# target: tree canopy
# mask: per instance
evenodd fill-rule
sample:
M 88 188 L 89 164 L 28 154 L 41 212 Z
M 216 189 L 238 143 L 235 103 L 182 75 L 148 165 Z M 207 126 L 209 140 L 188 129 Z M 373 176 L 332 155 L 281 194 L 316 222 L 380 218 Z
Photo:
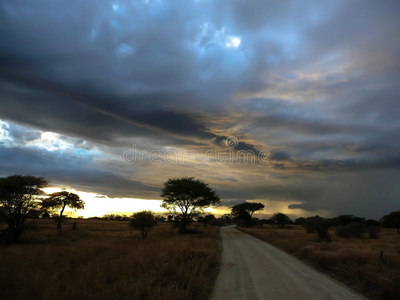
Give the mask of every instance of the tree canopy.
M 396 211 L 389 213 L 390 214 L 384 216 L 381 218 L 382 226 L 388 228 L 396 228 L 398 233 L 400 234 L 400 211 Z
M 143 239 L 147 239 L 146 238 L 150 230 L 157 224 L 157 220 L 153 212 L 149 211 L 142 211 L 133 214 L 130 221 L 129 226 L 140 231 Z
M 194 216 L 205 208 L 220 202 L 220 199 L 216 192 L 207 184 L 200 180 L 189 177 L 170 179 L 164 183 L 164 186 L 161 192 L 161 196 L 164 200 L 161 206 L 178 214 L 176 218 L 178 225 L 179 231 L 184 234 L 187 230 L 187 225 L 192 221 Z
M 27 228 L 26 219 L 28 218 L 29 214 L 38 209 L 39 204 L 38 197 L 39 195 L 43 195 L 44 193 L 41 189 L 48 185 L 48 181 L 42 177 L 37 177 L 30 175 L 12 175 L 4 178 L 0 178 L 0 205 L 3 209 L 3 220 L 8 226 L 6 233 L 9 242 L 17 242 L 21 232 Z
M 57 229 L 61 231 L 62 231 L 62 225 L 61 227 L 62 217 L 65 208 L 68 207 L 74 209 L 83 209 L 85 204 L 83 200 L 81 200 L 79 196 L 76 194 L 65 191 L 61 191 L 63 192 L 58 192 L 51 194 L 48 198 L 43 200 L 43 207 L 47 207 L 55 209 L 61 209 L 58 222 L 57 225 Z
M 232 209 L 232 213 L 235 215 L 247 214 L 251 217 L 253 216 L 254 212 L 261 210 L 266 206 L 261 203 L 246 202 L 233 206 Z
M 266 206 L 261 203 L 246 202 L 239 204 L 238 204 L 232 207 L 231 210 L 231 214 L 233 218 L 236 222 L 241 221 L 245 222 L 246 226 L 250 226 L 250 221 L 254 213 L 254 212 L 262 210 L 262 209 Z
M 292 220 L 286 215 L 282 213 L 278 212 L 279 213 L 275 213 L 270 219 L 272 221 L 276 224 L 280 225 L 283 229 L 287 223 L 288 224 L 292 223 Z

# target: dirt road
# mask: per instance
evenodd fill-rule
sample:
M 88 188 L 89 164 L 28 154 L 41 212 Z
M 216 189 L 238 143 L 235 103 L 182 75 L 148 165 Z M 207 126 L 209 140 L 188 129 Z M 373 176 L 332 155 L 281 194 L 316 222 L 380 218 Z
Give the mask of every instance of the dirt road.
M 274 299 L 278 300 L 291 299 L 338 299 L 342 300 L 351 299 L 364 299 L 356 294 L 324 275 L 284 252 L 262 241 L 241 232 L 233 227 L 221 227 L 222 245 L 223 249 L 221 269 L 217 279 L 213 299 L 218 300 L 249 299 Z

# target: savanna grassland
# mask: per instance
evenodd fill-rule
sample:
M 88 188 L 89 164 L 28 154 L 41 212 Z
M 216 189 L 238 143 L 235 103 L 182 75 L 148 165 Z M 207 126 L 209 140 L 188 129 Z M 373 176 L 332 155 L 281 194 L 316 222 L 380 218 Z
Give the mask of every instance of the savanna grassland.
M 329 243 L 320 241 L 316 234 L 307 233 L 303 227 L 294 225 L 289 229 L 283 229 L 275 227 L 271 225 L 265 225 L 264 227 L 258 228 L 240 228 L 240 230 L 256 237 L 280 248 L 313 265 L 318 269 L 328 274 L 363 294 L 369 298 L 376 299 L 400 299 L 400 237 L 394 229 L 382 229 L 378 239 L 360 238 L 343 238 L 335 236 L 333 231 L 329 232 L 333 240 Z
M 129 228 L 127 221 L 87 220 L 71 220 L 63 226 L 63 233 L 56 232 L 56 224 L 51 220 L 36 220 L 37 231 L 25 231 L 19 244 L 0 246 L 0 299 L 208 299 L 219 269 L 220 247 L 218 228 L 210 226 L 195 226 L 196 233 L 181 235 L 168 223 L 160 223 L 150 233 L 146 240 L 142 240 L 140 233 Z M 73 231 L 73 222 L 77 225 Z

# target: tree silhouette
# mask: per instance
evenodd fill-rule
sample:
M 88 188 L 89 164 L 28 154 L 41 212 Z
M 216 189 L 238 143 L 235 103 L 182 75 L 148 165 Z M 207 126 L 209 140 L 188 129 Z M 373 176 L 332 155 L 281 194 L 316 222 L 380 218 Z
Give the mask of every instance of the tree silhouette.
M 244 203 L 238 204 L 232 207 L 231 212 L 231 214 L 236 221 L 237 222 L 241 220 L 242 220 L 246 223 L 246 227 L 250 225 L 252 216 L 253 216 L 254 212 L 261 210 L 265 207 L 262 203 L 258 203 L 246 202 Z
M 400 211 L 394 211 L 389 214 L 384 216 L 381 218 L 382 226 L 386 228 L 395 228 L 397 229 L 397 233 L 400 234 Z
M 192 222 L 193 218 L 196 214 L 201 212 L 203 208 L 213 205 L 220 202 L 220 198 L 210 186 L 202 181 L 191 177 L 182 177 L 184 178 L 170 179 L 164 183 L 164 186 L 161 192 L 161 195 L 164 199 L 162 205 L 162 207 L 174 212 L 178 211 L 178 215 L 175 219 L 177 222 L 180 233 L 186 233 L 188 224 Z
M 276 224 L 280 225 L 282 229 L 283 228 L 284 228 L 286 224 L 288 224 L 292 223 L 292 220 L 286 215 L 282 213 L 278 212 L 279 213 L 275 213 L 270 219 Z
M 306 219 L 307 218 L 301 217 L 300 217 L 296 219 L 295 222 L 296 225 L 303 225 L 305 223 Z
M 317 216 L 309 217 L 305 218 L 302 225 L 304 226 L 307 231 L 307 233 L 314 233 L 316 232 L 316 228 L 319 224 L 325 220 L 325 219 L 319 216 L 320 215 L 315 215 Z
M 131 221 L 130 220 L 129 226 L 140 231 L 143 239 L 147 239 L 146 238 L 150 230 L 157 224 L 157 220 L 153 212 L 149 211 L 143 211 L 132 214 Z
M 10 242 L 17 242 L 22 231 L 28 227 L 25 221 L 28 217 L 30 213 L 37 210 L 39 202 L 38 200 L 38 196 L 43 194 L 42 188 L 48 184 L 48 181 L 42 177 L 37 177 L 30 175 L 13 175 L 4 178 L 0 178 L 0 204 L 3 209 L 3 221 L 8 225 L 8 229 L 6 231 L 7 240 Z
M 48 198 L 43 200 L 43 207 L 47 207 L 57 209 L 61 209 L 59 217 L 57 224 L 57 228 L 61 233 L 62 229 L 62 217 L 65 207 L 69 207 L 73 209 L 83 209 L 85 204 L 83 200 L 81 200 L 77 194 L 72 193 L 65 191 L 61 191 L 63 192 L 58 192 L 51 194 Z

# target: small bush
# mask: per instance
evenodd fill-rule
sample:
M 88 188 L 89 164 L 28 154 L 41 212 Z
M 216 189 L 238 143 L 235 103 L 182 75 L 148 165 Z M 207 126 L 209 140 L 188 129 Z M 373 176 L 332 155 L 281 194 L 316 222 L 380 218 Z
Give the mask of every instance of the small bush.
M 302 221 L 303 225 L 307 232 L 308 233 L 315 233 L 316 231 L 316 226 L 324 220 L 322 217 L 318 216 L 313 216 L 315 217 L 309 217 L 305 219 Z
M 316 234 L 317 233 L 319 237 L 322 241 L 331 242 L 331 238 L 328 232 L 329 228 L 330 228 L 331 224 L 329 221 L 325 220 L 322 220 L 318 222 L 314 226 Z
M 382 229 L 378 226 L 368 226 L 367 229 L 369 237 L 369 238 L 373 239 L 377 239 L 379 238 L 379 234 L 381 230 Z
M 319 237 L 322 241 L 325 241 L 330 242 L 331 238 L 328 232 L 328 231 L 332 224 L 331 220 L 325 219 L 321 217 L 317 216 L 313 217 L 310 217 L 305 219 L 303 223 L 303 225 L 308 233 L 317 233 Z

